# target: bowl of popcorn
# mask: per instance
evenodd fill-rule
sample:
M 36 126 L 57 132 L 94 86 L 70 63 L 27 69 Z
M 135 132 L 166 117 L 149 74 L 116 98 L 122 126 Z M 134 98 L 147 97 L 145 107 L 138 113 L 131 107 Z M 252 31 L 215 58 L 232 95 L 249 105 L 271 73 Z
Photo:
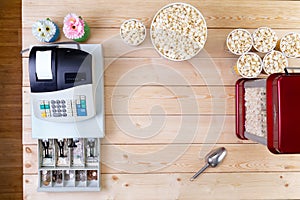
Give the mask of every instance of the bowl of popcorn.
M 282 73 L 284 72 L 284 68 L 288 67 L 288 60 L 287 58 L 282 52 L 278 51 L 272 51 L 270 52 L 264 56 L 263 61 L 263 68 L 266 74 L 267 73 L 269 75 L 275 73 Z
M 265 27 L 260 27 L 255 30 L 252 35 L 253 41 L 253 46 L 256 51 L 263 53 L 267 53 L 273 50 L 276 46 L 278 39 L 277 35 L 276 34 L 271 28 Z
M 288 33 L 281 38 L 280 43 L 280 49 L 284 54 L 286 57 L 291 58 L 296 58 L 300 56 L 300 34 L 293 32 L 289 33 Z
M 203 48 L 206 42 L 207 38 L 207 28 L 205 20 L 201 13 L 196 8 L 189 4 L 183 3 L 173 3 L 167 5 L 159 10 L 154 17 L 151 24 L 150 29 L 150 35 L 151 41 L 157 52 L 162 56 L 170 60 L 175 61 L 181 61 L 190 59 L 199 53 Z
M 253 43 L 251 35 L 247 30 L 243 29 L 234 29 L 228 34 L 226 42 L 228 48 L 230 52 L 236 55 L 241 55 L 250 51 L 252 47 Z
M 247 52 L 247 53 L 242 54 L 239 58 L 237 62 L 237 68 L 238 72 L 242 77 L 247 78 L 254 78 L 261 74 L 262 68 L 262 61 L 260 57 L 255 53 L 251 52 Z
M 122 24 L 120 28 L 120 35 L 122 39 L 126 44 L 134 46 L 140 45 L 145 39 L 146 37 L 146 28 L 144 24 L 140 21 L 136 19 L 128 19 L 130 20 L 125 20 Z

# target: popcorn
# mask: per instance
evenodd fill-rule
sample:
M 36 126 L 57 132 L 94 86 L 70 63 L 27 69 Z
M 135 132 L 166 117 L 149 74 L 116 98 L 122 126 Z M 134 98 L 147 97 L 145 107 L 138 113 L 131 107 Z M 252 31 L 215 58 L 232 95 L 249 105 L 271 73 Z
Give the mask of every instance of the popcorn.
M 135 19 L 132 19 L 124 21 L 120 28 L 120 33 L 121 37 L 125 43 L 136 46 L 142 43 L 144 40 L 146 36 L 146 29 L 145 25 L 141 22 Z
M 266 88 L 245 88 L 245 119 L 245 128 L 246 132 L 256 135 L 260 137 L 267 137 L 266 108 Z
M 287 67 L 288 67 L 288 60 L 284 54 L 278 51 L 273 51 L 267 54 L 266 54 L 263 60 L 263 66 L 264 70 L 267 74 L 280 73 L 284 72 L 284 68 Z
M 300 56 L 300 34 L 292 32 L 287 34 L 283 37 L 281 38 L 280 43 L 280 49 L 284 54 L 286 57 L 290 57 L 295 58 Z
M 240 56 L 237 62 L 237 68 L 240 75 L 246 78 L 254 78 L 258 76 L 261 73 L 262 69 L 262 61 L 260 57 L 256 54 L 251 52 L 247 53 L 246 53 Z
M 261 27 L 257 29 L 256 29 L 253 34 L 252 36 L 253 38 L 253 45 L 254 47 L 258 52 L 265 53 L 272 51 L 276 46 L 278 39 L 278 38 L 275 32 L 271 29 L 267 27 Z
M 163 8 L 157 13 L 152 22 L 150 30 L 152 43 L 158 52 L 163 56 L 171 60 L 178 61 L 186 60 L 191 58 L 194 56 L 203 48 L 207 38 L 207 28 L 205 20 L 199 11 L 191 5 L 183 3 L 175 3 L 167 6 Z
M 240 55 L 247 52 L 251 50 L 252 46 L 252 39 L 251 35 L 247 30 L 243 29 L 236 29 L 232 31 L 231 31 L 227 37 L 227 39 L 226 43 L 228 48 L 233 54 Z

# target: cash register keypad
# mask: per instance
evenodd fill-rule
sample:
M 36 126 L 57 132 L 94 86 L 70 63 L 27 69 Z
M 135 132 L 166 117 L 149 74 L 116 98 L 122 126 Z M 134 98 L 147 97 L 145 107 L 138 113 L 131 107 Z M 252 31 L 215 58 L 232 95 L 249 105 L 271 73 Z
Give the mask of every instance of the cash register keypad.
M 43 118 L 56 117 L 61 117 L 82 116 L 87 116 L 86 101 L 86 96 L 84 95 L 80 95 L 76 97 L 78 98 L 72 100 L 68 99 L 62 99 L 44 100 L 40 101 L 40 107 L 41 115 Z

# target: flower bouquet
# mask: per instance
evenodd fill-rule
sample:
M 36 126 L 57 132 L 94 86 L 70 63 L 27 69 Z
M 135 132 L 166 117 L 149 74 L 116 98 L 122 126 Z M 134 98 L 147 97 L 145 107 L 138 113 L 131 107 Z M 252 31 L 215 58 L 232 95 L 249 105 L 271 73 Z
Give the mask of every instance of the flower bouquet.
M 56 41 L 59 37 L 60 32 L 58 27 L 57 24 L 52 21 L 48 18 L 47 19 L 39 20 L 33 24 L 32 29 L 32 33 L 35 37 L 35 38 L 41 42 L 48 42 L 48 43 Z
M 70 13 L 72 14 L 68 14 L 64 19 L 63 31 L 65 35 L 66 38 L 71 39 L 77 42 L 83 42 L 87 40 L 90 34 L 90 29 L 88 25 L 81 17 L 76 15 L 77 14 Z

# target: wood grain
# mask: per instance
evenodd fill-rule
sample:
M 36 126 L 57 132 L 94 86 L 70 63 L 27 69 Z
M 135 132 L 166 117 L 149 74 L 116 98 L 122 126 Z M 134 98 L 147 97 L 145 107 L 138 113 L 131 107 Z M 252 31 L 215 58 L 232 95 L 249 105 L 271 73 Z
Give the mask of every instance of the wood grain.
M 23 189 L 22 184 L 22 138 L 22 129 L 21 125 L 22 121 L 22 115 L 21 111 L 22 101 L 22 94 L 21 90 L 22 82 L 22 69 L 21 56 L 19 53 L 22 43 L 21 36 L 21 0 L 12 0 L 8 1 L 0 1 L 0 39 L 1 37 L 0 46 L 0 86 L 1 90 L 0 97 L 0 200 L 18 199 L 22 199 L 22 193 Z
M 297 199 L 300 195 L 299 184 L 300 172 L 289 173 L 285 172 L 280 172 L 260 173 L 254 172 L 252 173 L 204 173 L 195 182 L 190 182 L 189 178 L 194 174 L 190 173 L 184 174 L 179 173 L 165 174 L 104 174 L 102 177 L 103 188 L 101 192 L 88 193 L 88 197 L 92 199 L 145 199 L 153 200 L 156 199 L 240 199 Z M 24 175 L 24 200 L 42 200 L 46 199 L 69 200 L 74 200 L 74 193 L 41 193 L 36 192 L 37 180 L 37 176 L 29 175 Z M 81 199 L 87 197 L 87 193 L 81 193 L 77 192 L 76 198 Z
M 173 1 L 137 1 L 117 0 L 113 2 L 105 0 L 94 1 L 88 0 L 84 2 L 77 0 L 52 1 L 38 0 L 23 0 L 22 32 L 10 31 L 14 34 L 23 35 L 22 47 L 27 48 L 34 44 L 41 44 L 32 36 L 31 27 L 36 20 L 49 17 L 57 23 L 61 29 L 64 16 L 72 11 L 83 17 L 91 28 L 91 36 L 86 43 L 102 44 L 104 49 L 105 67 L 104 77 L 105 81 L 106 137 L 101 141 L 102 169 L 102 191 L 93 193 L 59 193 L 37 193 L 37 140 L 31 138 L 31 124 L 28 70 L 28 53 L 23 54 L 22 80 L 23 104 L 23 173 L 24 199 L 130 199 L 300 199 L 299 187 L 300 169 L 299 155 L 272 155 L 265 146 L 249 141 L 242 141 L 235 137 L 235 125 L 234 84 L 239 77 L 232 71 L 232 66 L 236 63 L 238 56 L 232 55 L 225 46 L 226 37 L 231 30 L 237 28 L 247 28 L 251 32 L 261 26 L 273 27 L 280 39 L 285 33 L 293 31 L 299 32 L 300 11 L 300 1 L 289 1 L 253 0 L 247 1 L 225 0 L 208 1 L 204 0 L 194 0 L 186 1 L 201 11 L 206 20 L 208 28 L 208 38 L 204 49 L 192 60 L 181 62 L 172 62 L 160 57 L 153 47 L 149 37 L 149 27 L 153 16 L 161 7 Z M 144 43 L 137 47 L 128 46 L 121 41 L 119 34 L 119 26 L 127 18 L 138 18 L 147 25 L 147 37 Z M 209 169 L 194 182 L 188 182 L 189 178 L 204 164 L 203 155 L 213 147 L 225 146 L 228 151 L 228 155 L 219 167 Z M 299 59 L 289 59 L 289 66 L 296 67 L 300 65 Z M 6 41 L 0 42 L 3 45 L 13 45 L 13 39 L 5 35 Z M 12 83 L 18 78 L 4 77 L 5 82 Z M 19 53 L 14 47 L 6 50 Z M 62 33 L 59 41 L 66 41 Z M 17 101 L 12 96 L 7 97 L 13 102 Z M 7 101 L 8 108 L 14 104 Z M 5 67 L 4 72 L 13 72 Z M 4 113 L 9 111 L 3 105 Z M 5 54 L 0 56 L 6 58 Z M 7 136 L 7 140 L 12 138 Z M 16 70 L 20 73 L 21 69 Z
M 234 87 L 211 87 L 201 86 L 197 87 L 177 86 L 172 87 L 170 86 L 139 86 L 135 87 L 131 86 L 117 87 L 111 87 L 107 86 L 105 89 L 105 110 L 106 114 L 139 115 L 151 114 L 156 115 L 179 115 L 183 114 L 188 115 L 195 114 L 193 115 L 204 114 L 234 114 Z M 23 115 L 26 116 L 30 115 L 30 99 L 29 88 L 23 87 Z
M 110 58 L 106 58 L 105 61 L 104 81 L 106 86 L 138 86 L 145 83 L 153 85 L 184 86 L 188 85 L 191 86 L 198 86 L 213 85 L 224 86 L 234 85 L 236 81 L 240 78 L 233 70 L 233 67 L 238 59 L 234 58 L 213 58 L 212 60 L 208 58 L 198 58 L 193 60 L 193 62 L 174 62 L 159 58 L 120 58 L 116 59 Z M 28 58 L 23 58 L 23 86 L 29 87 Z M 300 62 L 299 59 L 289 59 L 289 67 L 295 67 L 300 66 Z M 263 73 L 260 77 L 265 77 Z
M 232 69 L 238 59 L 234 58 L 215 58 L 212 60 L 209 58 L 199 58 L 193 60 L 193 62 L 174 62 L 159 58 L 118 58 L 114 59 L 110 58 L 106 58 L 105 61 L 104 81 L 106 86 L 126 86 L 131 85 L 138 86 L 147 83 L 153 85 L 185 86 L 188 85 L 192 86 L 207 85 L 234 85 L 236 80 L 239 78 Z M 29 86 L 28 59 L 24 57 L 23 62 L 23 86 Z M 219 76 L 219 79 L 215 78 Z
M 224 143 L 251 143 L 251 141 L 243 140 L 239 140 L 235 135 L 235 129 L 234 124 L 235 120 L 235 116 L 155 116 L 143 116 L 106 116 L 105 120 L 106 134 L 102 140 L 102 144 L 168 144 L 175 143 L 175 138 L 177 143 L 187 143 L 186 138 L 179 138 L 183 135 L 192 138 L 188 143 L 209 143 L 216 142 L 221 144 Z M 31 116 L 23 116 L 23 144 L 29 145 L 32 144 L 37 144 L 37 140 L 31 137 Z M 164 123 L 160 123 L 161 120 Z
M 97 44 L 101 43 L 103 45 L 104 53 L 104 58 L 109 58 L 118 59 L 123 57 L 132 58 L 160 58 L 159 54 L 155 50 L 151 42 L 149 34 L 149 30 L 147 30 L 147 35 L 145 40 L 142 44 L 137 47 L 133 47 L 125 44 L 121 39 L 119 35 L 119 29 L 105 28 L 91 28 L 91 36 L 86 43 Z M 239 57 L 230 53 L 226 46 L 226 40 L 227 36 L 233 29 L 208 29 L 208 37 L 203 50 L 193 58 L 237 58 Z M 28 48 L 32 45 L 37 44 L 41 44 L 33 36 L 30 28 L 24 28 L 23 31 L 23 37 L 26 37 L 26 40 L 23 40 L 23 49 Z M 292 31 L 300 33 L 300 30 L 290 29 L 274 29 L 274 30 L 280 39 L 284 34 Z M 59 41 L 65 41 L 67 40 L 62 33 Z M 247 29 L 252 33 L 255 29 Z M 28 58 L 28 53 L 25 53 L 24 56 Z M 179 63 L 185 63 L 184 61 Z
M 114 6 L 112 7 L 111 1 L 107 0 L 96 1 L 88 0 L 83 4 L 80 0 L 51 1 L 51 5 L 55 5 L 56 9 L 49 9 L 49 3 L 42 0 L 28 0 L 23 2 L 23 20 L 22 18 L 23 27 L 30 27 L 38 19 L 42 17 L 49 17 L 61 26 L 65 15 L 71 12 L 76 13 L 81 16 L 89 23 L 91 27 L 113 27 L 118 28 L 125 19 L 133 18 L 137 18 L 141 20 L 149 27 L 153 17 L 160 8 L 172 2 L 178 2 L 174 0 L 170 1 L 165 0 L 161 1 L 150 0 L 145 2 L 120 0 L 114 1 Z M 273 28 L 299 28 L 298 24 L 300 17 L 298 10 L 300 9 L 300 2 L 296 1 L 273 1 L 275 2 L 254 0 L 250 1 L 220 0 L 215 1 L 195 0 L 187 1 L 200 10 L 205 18 L 209 28 L 234 28 L 238 27 L 243 28 L 254 28 L 267 25 Z M 115 5 L 118 5 L 116 10 Z
M 124 145 L 102 144 L 101 149 L 102 161 L 102 173 L 124 173 L 128 174 L 137 173 L 191 173 L 196 171 L 205 164 L 204 157 L 208 152 L 212 148 L 223 146 L 227 149 L 228 154 L 220 166 L 216 168 L 211 168 L 205 171 L 208 173 L 217 172 L 221 173 L 244 172 L 267 172 L 271 170 L 278 172 L 296 172 L 300 170 L 300 155 L 276 155 L 272 154 L 261 144 L 203 144 L 174 144 L 170 143 L 165 145 L 155 144 L 142 144 Z M 37 174 L 38 165 L 37 160 L 37 145 L 25 145 L 23 150 L 24 154 L 23 169 L 25 174 Z

